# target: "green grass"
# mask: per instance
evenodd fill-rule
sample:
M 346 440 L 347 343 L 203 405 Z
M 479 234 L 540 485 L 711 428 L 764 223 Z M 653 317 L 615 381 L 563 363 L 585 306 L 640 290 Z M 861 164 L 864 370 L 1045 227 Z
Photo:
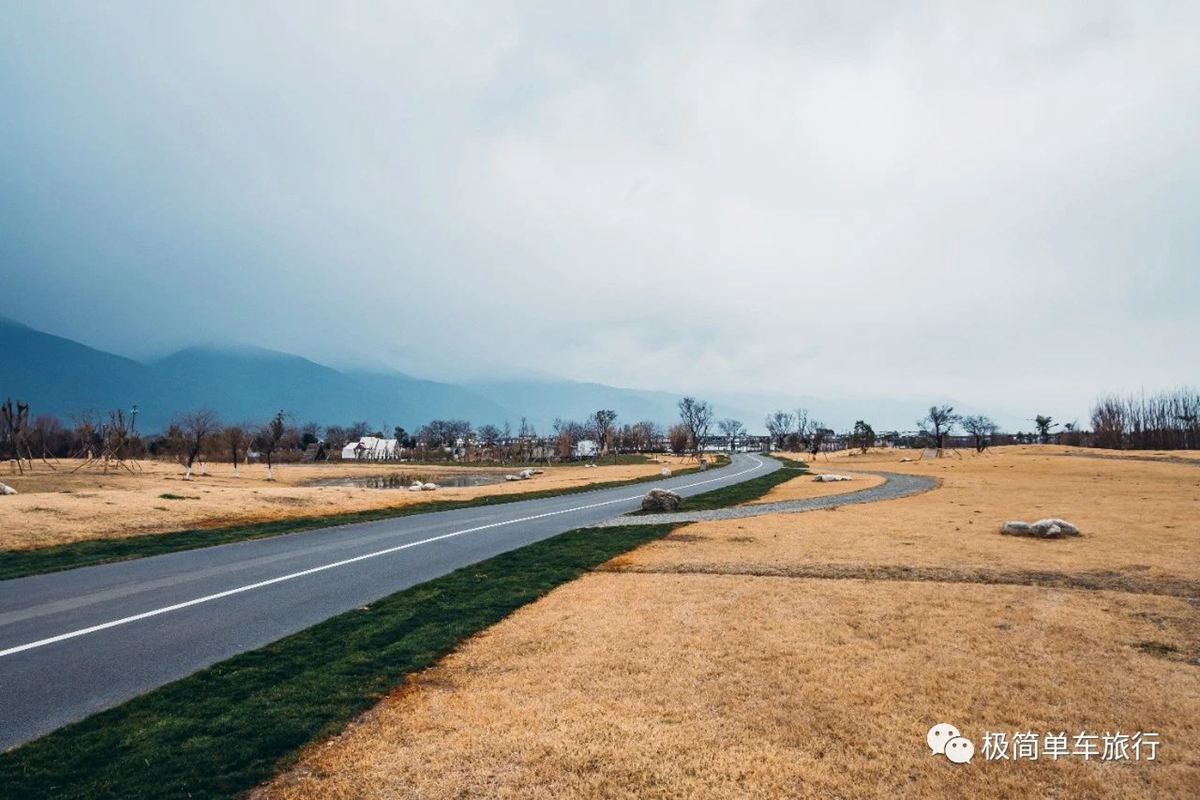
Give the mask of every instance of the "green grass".
M 781 457 L 774 457 L 783 463 L 782 468 L 766 475 L 704 493 L 683 498 L 676 511 L 685 512 L 711 510 L 729 507 L 759 499 L 764 496 L 774 487 L 807 473 L 808 467 L 804 462 Z
M 164 493 L 157 496 L 161 499 L 172 500 L 182 500 L 201 499 L 197 496 L 186 496 L 169 493 Z
M 474 467 L 501 467 L 514 470 L 529 468 L 544 468 L 548 466 L 561 467 L 581 467 L 588 463 L 594 463 L 605 466 L 616 465 L 639 465 L 653 462 L 653 456 L 639 453 L 627 453 L 586 459 L 555 461 L 551 464 L 544 460 L 525 462 L 517 461 L 479 460 L 475 461 L 447 460 L 413 460 L 401 462 L 405 465 L 455 467 L 465 468 Z
M 144 557 L 328 527 L 458 509 L 482 507 L 567 495 L 661 480 L 661 476 L 655 475 L 629 480 L 601 482 L 577 487 L 485 496 L 467 500 L 444 500 L 405 506 L 331 515 L 294 518 L 221 528 L 188 530 L 104 540 L 89 540 L 30 550 L 0 551 L 0 580 L 4 580 Z M 698 468 L 675 470 L 675 476 L 696 472 Z
M 462 569 L 382 599 L 365 609 L 347 612 L 266 647 L 236 657 L 59 730 L 0 756 L 0 796 L 16 798 L 63 797 L 229 797 L 243 793 L 295 762 L 300 748 L 340 731 L 347 722 L 376 703 L 411 673 L 429 667 L 464 639 L 500 621 L 510 613 L 611 558 L 670 532 L 671 525 L 574 530 Z

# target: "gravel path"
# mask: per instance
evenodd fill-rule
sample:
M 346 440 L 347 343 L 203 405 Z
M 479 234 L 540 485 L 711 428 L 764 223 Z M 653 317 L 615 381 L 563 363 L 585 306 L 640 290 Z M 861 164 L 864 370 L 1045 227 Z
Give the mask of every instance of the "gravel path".
M 682 523 L 744 518 L 770 514 L 803 512 L 853 504 L 867 503 L 900 498 L 925 492 L 935 487 L 936 480 L 928 477 L 886 472 L 870 472 L 886 479 L 884 484 L 848 493 L 798 500 L 777 502 L 702 511 L 654 514 L 616 517 L 596 524 L 590 527 L 613 527 L 631 525 L 654 525 L 668 523 Z

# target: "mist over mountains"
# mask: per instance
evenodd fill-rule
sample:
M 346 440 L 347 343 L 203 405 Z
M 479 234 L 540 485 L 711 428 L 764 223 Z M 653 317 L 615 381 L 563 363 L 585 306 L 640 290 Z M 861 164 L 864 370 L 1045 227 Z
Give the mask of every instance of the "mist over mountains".
M 299 422 L 338 424 L 364 420 L 383 430 L 399 425 L 411 430 L 435 418 L 464 418 L 477 425 L 509 423 L 515 429 L 523 416 L 539 431 L 547 430 L 556 417 L 580 420 L 599 408 L 613 408 L 623 423 L 649 419 L 664 425 L 676 421 L 678 394 L 559 380 L 509 380 L 455 384 L 426 380 L 397 372 L 335 369 L 295 355 L 246 346 L 188 347 L 155 361 L 142 362 L 116 355 L 0 317 L 0 397 L 10 396 L 31 403 L 33 414 L 52 414 L 66 421 L 75 413 L 139 406 L 139 429 L 148 432 L 163 429 L 177 413 L 204 407 L 214 409 L 223 420 L 257 422 L 282 409 Z M 718 392 L 705 395 L 714 405 L 718 417 L 736 417 L 752 432 L 761 432 L 765 415 L 776 408 L 807 407 L 812 417 L 840 430 L 862 417 L 878 429 L 910 429 L 928 404 L 879 399 L 832 401 L 802 396 Z

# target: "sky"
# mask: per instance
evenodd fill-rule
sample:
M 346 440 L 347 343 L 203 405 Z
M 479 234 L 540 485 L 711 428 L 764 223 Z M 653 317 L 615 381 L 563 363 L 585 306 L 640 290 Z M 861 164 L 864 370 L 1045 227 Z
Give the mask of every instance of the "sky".
M 1002 4 L 745 2 L 450 3 L 3 3 L 0 19 L 0 314 L 100 348 L 146 359 L 192 343 L 238 342 L 296 353 L 336 366 L 386 366 L 441 380 L 550 376 L 669 391 L 777 391 L 822 396 L 953 397 L 972 404 L 1081 418 L 1097 393 L 1195 385 L 1200 377 L 1200 153 L 1200 3 L 1015 2 Z

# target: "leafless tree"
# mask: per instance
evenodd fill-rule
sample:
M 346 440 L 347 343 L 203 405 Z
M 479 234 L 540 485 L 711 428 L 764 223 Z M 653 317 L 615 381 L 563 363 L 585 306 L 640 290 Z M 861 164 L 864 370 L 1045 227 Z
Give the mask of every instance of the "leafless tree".
M 29 405 L 18 400 L 15 405 L 9 397 L 0 408 L 0 442 L 10 454 L 10 458 L 14 460 L 19 472 L 23 473 L 22 459 L 26 460 L 32 471 L 32 458 L 26 442 L 26 428 L 28 424 L 30 409 Z
M 267 469 L 266 480 L 273 480 L 273 455 L 279 447 L 286 432 L 286 416 L 284 411 L 280 410 L 271 420 L 257 428 L 254 437 L 255 444 L 261 454 L 267 459 Z
M 677 455 L 682 455 L 688 451 L 691 440 L 691 434 L 689 428 L 685 425 L 681 423 L 673 426 L 669 429 L 668 436 L 669 444 L 672 452 Z
M 497 445 L 501 437 L 501 432 L 495 425 L 489 424 L 484 424 L 478 430 L 478 438 L 485 450 L 489 459 L 494 459 Z
M 1093 446 L 1114 449 L 1200 449 L 1200 392 L 1188 387 L 1149 395 L 1105 396 L 1098 399 L 1091 411 L 1092 431 Z
M 809 431 L 807 435 L 806 440 L 811 459 L 815 461 L 818 454 L 822 451 L 828 438 L 834 434 L 833 430 L 825 427 L 823 423 L 814 420 L 809 423 Z
M 717 425 L 728 440 L 728 446 L 731 452 L 735 450 L 738 439 L 745 434 L 745 427 L 741 421 L 731 418 L 724 418 Z
M 794 431 L 795 417 L 792 413 L 782 410 L 777 410 L 767 417 L 765 422 L 768 433 L 777 445 L 777 449 L 781 450 L 785 448 L 787 438 Z
M 931 406 L 926 416 L 916 422 L 923 434 L 934 441 L 939 457 L 943 451 L 945 438 L 959 421 L 959 416 L 954 414 L 953 406 L 944 405 L 940 406 Z
M 224 428 L 221 433 L 222 444 L 231 457 L 234 477 L 240 477 L 239 464 L 251 439 L 242 425 L 232 425 Z
M 973 443 L 977 453 L 983 453 L 991 443 L 992 438 L 998 430 L 998 426 L 988 417 L 984 415 L 968 415 L 962 417 L 960 423 L 962 427 L 973 439 Z
M 698 456 L 704 444 L 714 420 L 714 415 L 711 405 L 707 402 L 686 395 L 678 404 L 681 423 L 688 429 L 692 442 L 693 453 Z
M 215 412 L 206 408 L 180 415 L 172 427 L 175 432 L 176 440 L 175 446 L 178 459 L 185 467 L 184 480 L 191 480 L 193 464 L 202 451 L 208 439 L 216 435 L 219 429 L 219 423 Z
M 614 423 L 618 416 L 616 412 L 610 409 L 599 409 L 588 418 L 588 424 L 595 439 L 601 455 L 606 452 L 610 445 Z

